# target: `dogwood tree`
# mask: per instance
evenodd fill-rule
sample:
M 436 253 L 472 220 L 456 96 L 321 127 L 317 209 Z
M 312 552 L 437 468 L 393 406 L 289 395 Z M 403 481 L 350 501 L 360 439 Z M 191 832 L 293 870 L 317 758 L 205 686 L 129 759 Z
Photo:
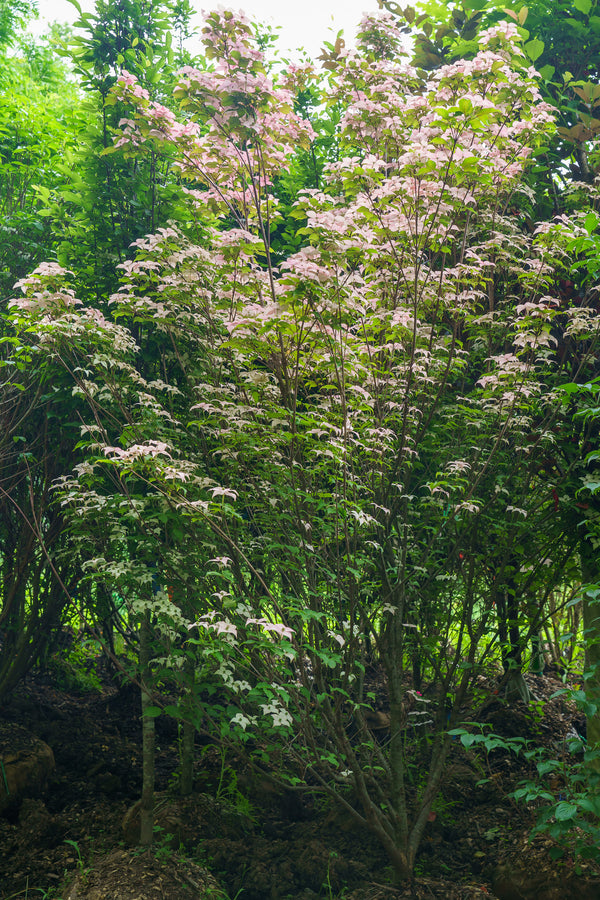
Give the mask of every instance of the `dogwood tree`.
M 336 146 L 321 189 L 306 190 L 294 211 L 305 246 L 285 259 L 273 256 L 271 237 L 278 225 L 277 184 L 298 147 L 310 147 L 312 126 L 293 112 L 293 91 L 316 76 L 310 66 L 293 68 L 273 84 L 243 18 L 225 10 L 209 14 L 203 33 L 212 70 L 183 69 L 176 91 L 182 115 L 154 102 L 132 74 L 121 77 L 114 96 L 129 106 L 115 149 L 135 156 L 167 145 L 206 240 L 192 246 L 174 226 L 136 242 L 136 259 L 121 264 L 121 288 L 111 299 L 112 317 L 81 305 L 66 287 L 67 273 L 46 266 L 23 281 L 12 313 L 15 326 L 68 370 L 92 414 L 83 424 L 88 457 L 61 486 L 88 574 L 110 583 L 140 620 L 153 621 L 171 665 L 189 673 L 186 715 L 204 727 L 211 720 L 226 740 L 261 733 L 261 746 L 278 746 L 290 776 L 331 795 L 379 838 L 400 878 L 409 878 L 443 775 L 452 730 L 479 669 L 504 642 L 506 659 L 517 665 L 521 626 L 557 573 L 548 567 L 558 480 L 539 465 L 540 454 L 555 442 L 557 339 L 586 340 L 598 327 L 595 309 L 564 307 L 555 288 L 569 242 L 585 225 L 565 218 L 526 233 L 518 218 L 524 168 L 553 126 L 512 24 L 502 23 L 481 35 L 479 54 L 424 75 L 402 61 L 402 35 L 388 13 L 362 20 L 356 51 L 343 52 L 332 66 L 324 100 L 344 109 Z M 376 693 L 369 674 L 373 665 L 383 673 L 384 695 Z M 497 629 L 499 598 L 506 606 Z

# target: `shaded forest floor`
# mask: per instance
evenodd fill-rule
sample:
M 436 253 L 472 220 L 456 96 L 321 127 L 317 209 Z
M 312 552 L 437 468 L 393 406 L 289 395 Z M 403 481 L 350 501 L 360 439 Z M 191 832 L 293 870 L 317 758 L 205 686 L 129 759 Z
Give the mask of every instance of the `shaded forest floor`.
M 588 862 L 577 868 L 568 854 L 557 863 L 550 858 L 551 841 L 541 836 L 529 841 L 535 810 L 515 803 L 509 795 L 529 772 L 528 763 L 504 752 L 495 752 L 485 765 L 457 741 L 449 762 L 445 787 L 432 815 L 418 860 L 416 885 L 401 889 L 393 887 L 391 870 L 378 844 L 345 814 L 316 799 L 277 791 L 227 760 L 210 744 L 197 747 L 194 794 L 182 801 L 175 792 L 178 737 L 176 722 L 161 716 L 157 721 L 157 842 L 151 851 L 141 852 L 131 845 L 136 825 L 133 816 L 123 830 L 123 818 L 141 794 L 141 732 L 137 690 L 130 686 L 118 690 L 105 677 L 102 692 L 82 693 L 61 688 L 51 673 L 30 675 L 0 711 L 0 732 L 14 722 L 24 727 L 52 747 L 57 767 L 42 795 L 29 798 L 0 817 L 0 897 L 51 900 L 219 900 L 393 900 L 397 898 L 464 900 L 495 897 L 499 900 L 596 900 L 600 897 L 600 867 Z M 500 736 L 524 736 L 547 746 L 556 757 L 564 751 L 565 738 L 578 722 L 575 710 L 560 698 L 548 699 L 562 684 L 549 677 L 528 676 L 530 690 L 545 703 L 543 715 L 521 704 L 507 706 L 488 683 L 489 698 L 480 715 Z

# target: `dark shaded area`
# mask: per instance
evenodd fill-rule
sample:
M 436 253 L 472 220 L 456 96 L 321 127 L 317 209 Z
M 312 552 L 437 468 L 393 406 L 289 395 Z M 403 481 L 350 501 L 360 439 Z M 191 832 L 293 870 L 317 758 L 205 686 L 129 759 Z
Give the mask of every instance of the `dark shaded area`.
M 0 743 L 5 753 L 16 723 L 51 747 L 57 766 L 46 787 L 12 806 L 0 820 L 0 897 L 4 900 L 24 893 L 68 900 L 134 897 L 172 899 L 202 897 L 209 888 L 217 896 L 255 900 L 310 900 L 339 897 L 366 900 L 400 897 L 434 898 L 552 898 L 585 900 L 600 896 L 600 873 L 589 863 L 576 875 L 568 858 L 558 864 L 549 857 L 550 839 L 527 840 L 535 810 L 518 805 L 508 796 L 528 770 L 525 761 L 498 751 L 486 762 L 455 742 L 442 795 L 434 809 L 417 866 L 415 890 L 394 888 L 385 856 L 372 837 L 360 830 L 348 814 L 320 798 L 284 791 L 223 756 L 218 746 L 198 741 L 193 795 L 183 799 L 177 795 L 178 733 L 174 720 L 158 718 L 156 844 L 143 853 L 131 846 L 136 840 L 136 805 L 141 789 L 141 732 L 137 691 L 132 685 L 118 690 L 101 670 L 102 692 L 82 693 L 60 689 L 52 671 L 29 675 L 0 710 Z M 527 676 L 529 688 L 539 700 L 547 700 L 542 717 L 520 703 L 508 705 L 491 681 L 480 687 L 490 695 L 481 708 L 481 721 L 492 723 L 496 732 L 507 737 L 517 733 L 560 753 L 566 736 L 579 722 L 576 712 L 559 697 L 548 699 L 559 685 L 552 677 Z

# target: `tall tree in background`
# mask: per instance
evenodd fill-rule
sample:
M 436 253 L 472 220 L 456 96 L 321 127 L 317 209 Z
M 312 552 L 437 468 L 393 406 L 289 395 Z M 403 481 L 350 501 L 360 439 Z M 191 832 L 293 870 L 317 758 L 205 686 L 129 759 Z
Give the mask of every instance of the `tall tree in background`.
M 0 0 L 0 47 L 3 53 L 6 52 L 6 48 L 13 45 L 20 27 L 24 25 L 30 18 L 37 14 L 38 6 L 37 0 Z
M 135 238 L 155 229 L 167 215 L 177 215 L 173 200 L 180 192 L 167 175 L 169 162 L 152 152 L 143 160 L 101 155 L 111 143 L 122 112 L 103 103 L 119 72 L 131 68 L 157 96 L 169 92 L 170 62 L 186 62 L 184 39 L 189 31 L 190 5 L 184 0 L 175 4 L 100 2 L 95 14 L 80 14 L 80 38 L 55 25 L 50 39 L 36 41 L 18 29 L 35 9 L 35 3 L 21 2 L 0 5 L 0 83 L 3 93 L 0 127 L 0 291 L 4 300 L 11 296 L 15 283 L 44 259 L 63 258 L 76 274 L 79 294 L 99 304 L 105 301 L 118 282 L 117 264 L 131 253 L 129 245 Z M 4 695 L 43 653 L 60 621 L 69 593 L 96 610 L 101 621 L 111 615 L 111 592 L 96 592 L 93 598 L 79 581 L 76 556 L 61 555 L 67 536 L 59 507 L 52 504 L 52 482 L 71 470 L 77 459 L 76 447 L 80 434 L 76 399 L 62 393 L 60 374 L 49 365 L 43 370 L 30 367 L 30 359 L 16 366 L 10 362 L 11 338 L 7 337 L 2 362 L 3 430 L 0 492 L 2 592 L 0 615 L 4 651 L 0 676 L 0 695 Z M 54 52 L 53 46 L 63 44 L 63 55 L 74 61 L 79 85 L 69 76 L 69 69 Z M 145 347 L 147 364 L 151 369 L 161 359 L 158 348 Z M 172 24 L 179 41 L 176 59 L 170 48 Z
M 129 257 L 131 244 L 139 237 L 154 230 L 171 218 L 180 219 L 179 190 L 170 172 L 169 159 L 150 150 L 144 158 L 126 158 L 121 154 L 105 155 L 104 151 L 112 147 L 114 134 L 124 113 L 120 105 L 106 105 L 109 92 L 121 72 L 131 72 L 155 97 L 171 96 L 174 67 L 185 60 L 184 37 L 189 31 L 190 9 L 188 3 L 152 2 L 145 0 L 99 0 L 93 13 L 82 13 L 74 25 L 75 31 L 61 52 L 72 61 L 84 92 L 85 125 L 79 133 L 79 146 L 67 161 L 74 178 L 48 203 L 53 212 L 53 226 L 61 238 L 56 247 L 57 259 L 78 273 L 81 295 L 96 303 L 114 291 L 116 265 Z M 172 50 L 173 27 L 180 38 L 177 53 Z
M 81 120 L 78 116 L 81 106 L 77 89 L 46 40 L 34 44 L 18 27 L 18 19 L 15 14 L 20 9 L 25 16 L 27 4 L 22 5 L 1 7 L 0 88 L 2 99 L 0 110 L 0 212 L 2 219 L 0 230 L 0 304 L 4 307 L 15 282 L 52 253 L 53 236 L 45 208 L 43 195 L 37 190 L 50 191 L 65 182 L 64 156 L 69 156 L 76 142 Z
M 2 657 L 0 664 L 0 696 L 4 697 L 44 653 L 61 621 L 68 591 L 78 579 L 76 561 L 60 555 L 66 540 L 63 515 L 52 501 L 52 481 L 73 465 L 72 449 L 78 438 L 78 427 L 68 412 L 73 409 L 69 392 L 61 392 L 61 373 L 31 369 L 26 356 L 16 365 L 11 362 L 12 346 L 5 322 L 7 300 L 13 294 L 15 282 L 52 254 L 55 240 L 44 196 L 64 185 L 67 174 L 63 163 L 73 151 L 82 122 L 80 95 L 46 38 L 35 42 L 21 30 L 35 10 L 33 2 L 0 2 L 0 223 L 0 308 L 3 314 L 0 366 L 2 434 L 0 441 L 0 626 Z

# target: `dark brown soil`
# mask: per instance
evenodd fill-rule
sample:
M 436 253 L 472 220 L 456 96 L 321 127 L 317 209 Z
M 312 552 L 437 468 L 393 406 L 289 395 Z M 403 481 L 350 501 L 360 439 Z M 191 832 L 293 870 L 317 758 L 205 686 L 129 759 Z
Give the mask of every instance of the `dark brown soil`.
M 508 796 L 524 773 L 522 761 L 499 753 L 482 773 L 482 763 L 457 743 L 447 773 L 447 780 L 421 849 L 415 886 L 394 887 L 388 861 L 376 841 L 345 814 L 314 798 L 276 791 L 227 759 L 211 744 L 198 746 L 194 794 L 184 799 L 176 797 L 177 725 L 163 716 L 158 719 L 157 843 L 151 852 L 129 846 L 135 838 L 135 809 L 124 833 L 121 822 L 140 796 L 141 774 L 139 705 L 135 687 L 118 690 L 105 678 L 103 692 L 81 693 L 59 689 L 50 674 L 29 676 L 0 712 L 0 726 L 15 722 L 51 746 L 57 767 L 44 792 L 10 808 L 0 820 L 0 898 L 37 898 L 41 900 L 228 900 L 393 900 L 403 898 L 471 900 L 494 897 L 504 900 L 590 900 L 600 899 L 600 867 L 587 863 L 577 873 L 569 856 L 556 863 L 549 856 L 549 839 L 528 840 L 534 811 L 518 805 Z M 500 734 L 530 735 L 557 748 L 576 718 L 575 711 L 559 698 L 549 701 L 537 722 L 525 707 L 509 706 L 490 687 L 482 717 Z M 537 697 L 548 698 L 561 684 L 542 676 L 528 679 Z

